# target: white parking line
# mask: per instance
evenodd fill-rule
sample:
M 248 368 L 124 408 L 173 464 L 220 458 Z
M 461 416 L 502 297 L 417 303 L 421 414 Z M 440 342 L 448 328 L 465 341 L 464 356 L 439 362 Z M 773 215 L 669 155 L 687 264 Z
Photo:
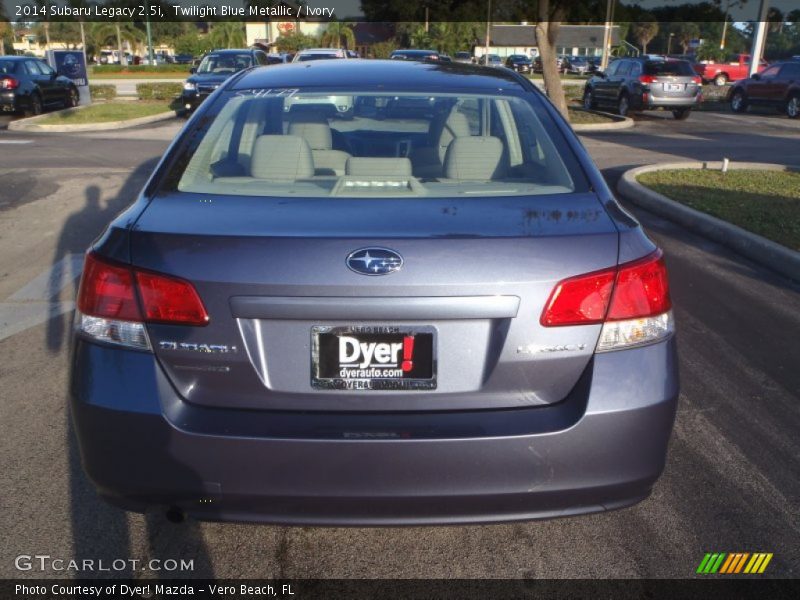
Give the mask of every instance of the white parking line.
M 50 267 L 13 294 L 4 302 L 0 303 L 0 341 L 27 329 L 38 325 L 74 309 L 74 302 L 53 302 L 60 292 L 80 276 L 84 258 L 82 254 L 70 254 Z
M 0 140 L 0 144 L 4 144 L 8 145 L 15 144 L 28 144 L 33 142 L 33 140 L 23 139 L 22 139 Z
M 64 288 L 80 276 L 84 258 L 83 254 L 70 254 L 50 267 L 8 298 L 12 302 L 26 301 L 30 300 L 35 301 L 48 302 Z

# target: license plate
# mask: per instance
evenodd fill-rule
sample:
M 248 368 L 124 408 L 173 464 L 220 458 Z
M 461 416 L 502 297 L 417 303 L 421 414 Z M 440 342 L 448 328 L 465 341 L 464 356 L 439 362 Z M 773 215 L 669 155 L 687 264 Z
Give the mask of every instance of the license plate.
M 664 86 L 665 91 L 683 91 L 684 87 L 684 85 L 679 83 L 665 83 Z
M 435 353 L 436 331 L 431 327 L 363 326 L 331 327 L 315 325 L 311 331 L 312 361 L 311 386 L 318 389 L 369 390 L 430 390 L 436 388 L 436 368 Z

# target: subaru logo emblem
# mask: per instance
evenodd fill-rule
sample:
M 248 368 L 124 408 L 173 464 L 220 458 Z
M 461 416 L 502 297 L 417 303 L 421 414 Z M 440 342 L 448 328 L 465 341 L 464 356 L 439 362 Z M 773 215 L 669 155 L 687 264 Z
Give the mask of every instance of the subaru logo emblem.
M 349 254 L 346 260 L 347 267 L 354 272 L 365 275 L 385 275 L 399 270 L 403 264 L 403 258 L 396 252 L 389 249 L 378 247 L 360 248 Z

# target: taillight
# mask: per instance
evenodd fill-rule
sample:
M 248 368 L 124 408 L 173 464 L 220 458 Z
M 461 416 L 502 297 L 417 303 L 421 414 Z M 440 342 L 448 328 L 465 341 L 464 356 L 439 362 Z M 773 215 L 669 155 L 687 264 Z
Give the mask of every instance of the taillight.
M 93 254 L 87 254 L 78 294 L 78 308 L 83 314 L 114 319 L 132 321 L 142 321 L 142 315 L 136 299 L 131 270 L 125 267 L 116 265 L 99 260 Z
M 551 294 L 540 319 L 542 325 L 548 327 L 598 324 L 604 323 L 596 351 L 614 350 L 654 342 L 669 336 L 674 331 L 667 275 L 662 253 L 658 250 L 645 258 L 608 269 L 574 277 L 559 282 Z
M 656 77 L 652 75 L 641 75 L 638 79 L 641 83 L 648 84 L 655 83 L 656 81 Z
M 78 294 L 78 328 L 87 335 L 106 342 L 142 349 L 149 349 L 150 345 L 144 327 L 144 323 L 163 323 L 179 325 L 206 325 L 210 319 L 194 287 L 188 282 L 177 278 L 132 268 L 104 260 L 93 254 L 87 254 Z
M 698 76 L 692 78 L 692 81 L 697 84 L 700 85 L 702 84 L 702 78 Z
M 136 279 L 141 297 L 145 321 L 162 323 L 192 325 L 207 325 L 209 318 L 204 306 L 193 286 L 188 282 L 175 278 L 142 271 L 136 271 Z
M 9 90 L 17 89 L 19 86 L 19 82 L 16 78 L 10 77 L 5 77 L 0 80 L 0 89 L 4 89 Z

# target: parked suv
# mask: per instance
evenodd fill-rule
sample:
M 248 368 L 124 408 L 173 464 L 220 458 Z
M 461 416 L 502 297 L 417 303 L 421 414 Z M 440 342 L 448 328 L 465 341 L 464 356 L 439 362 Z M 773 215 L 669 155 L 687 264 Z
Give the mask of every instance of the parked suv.
M 729 96 L 731 108 L 734 112 L 744 112 L 751 105 L 773 106 L 785 111 L 790 118 L 798 118 L 800 114 L 800 62 L 794 61 L 789 61 L 782 63 L 777 63 L 745 80 L 736 83 L 732 88 Z
M 303 62 L 319 60 L 336 59 L 347 59 L 351 58 L 347 50 L 340 48 L 317 48 L 302 50 L 295 55 L 292 62 Z
M 632 110 L 652 110 L 661 108 L 671 110 L 676 119 L 682 120 L 688 117 L 692 109 L 702 101 L 702 80 L 693 70 L 691 63 L 683 60 L 654 60 L 647 58 L 626 58 L 617 60 L 610 64 L 605 73 L 598 71 L 586 84 L 584 92 L 584 107 L 588 110 L 600 106 L 613 107 L 620 115 L 625 116 Z

